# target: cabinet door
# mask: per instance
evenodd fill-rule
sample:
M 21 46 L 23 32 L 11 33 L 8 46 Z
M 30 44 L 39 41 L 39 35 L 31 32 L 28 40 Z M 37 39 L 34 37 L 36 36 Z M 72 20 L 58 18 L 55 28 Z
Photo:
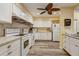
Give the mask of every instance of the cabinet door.
M 38 22 L 40 21 L 35 20 L 33 24 L 34 24 L 33 27 L 39 27 L 39 23 Z
M 79 45 L 75 44 L 75 48 L 74 53 L 75 56 L 79 56 Z
M 67 36 L 66 44 L 66 48 L 69 53 L 70 51 L 70 39 L 72 38 L 68 37 Z
M 63 44 L 65 50 L 66 48 L 66 42 L 67 36 L 65 34 L 64 39 L 64 46 Z
M 66 36 L 65 35 L 64 46 L 65 50 L 68 52 L 70 52 L 70 37 Z
M 0 22 L 3 23 L 12 23 L 12 4 L 10 3 L 0 3 Z
M 3 52 L 5 53 L 0 54 L 0 56 L 7 56 L 7 52 Z
M 6 56 L 4 55 L 13 56 L 19 56 L 20 54 L 20 40 L 19 39 L 17 40 L 12 42 L 5 45 L 1 47 L 0 48 L 0 56 Z
M 52 33 L 50 32 L 48 32 L 46 36 L 46 37 L 48 40 L 52 40 Z
M 78 46 L 75 42 L 71 42 L 70 45 L 70 54 L 73 56 L 79 56 L 79 44 Z
M 0 47 L 0 56 L 4 54 L 6 53 L 4 52 L 8 51 L 8 48 L 9 44 L 7 44 Z
M 15 41 L 10 43 L 9 44 L 10 48 L 9 46 L 7 54 L 9 56 L 19 56 L 20 54 L 20 40 L 19 39 Z
M 45 23 L 45 27 L 51 27 L 51 22 L 50 21 L 46 21 Z
M 12 13 L 13 11 L 13 16 L 16 16 L 21 18 L 23 17 L 21 16 L 25 14 L 23 13 L 22 12 L 15 4 L 13 4 L 13 8 Z
M 8 56 L 20 56 L 20 51 L 18 49 L 14 50 L 13 49 L 9 50 L 7 53 L 6 51 L 7 55 Z

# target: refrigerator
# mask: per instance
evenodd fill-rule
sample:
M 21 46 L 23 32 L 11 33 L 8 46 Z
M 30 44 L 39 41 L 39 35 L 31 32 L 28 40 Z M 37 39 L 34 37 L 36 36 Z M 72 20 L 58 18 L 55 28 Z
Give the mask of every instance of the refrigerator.
M 57 24 L 52 24 L 52 41 L 60 41 L 60 25 L 56 23 Z

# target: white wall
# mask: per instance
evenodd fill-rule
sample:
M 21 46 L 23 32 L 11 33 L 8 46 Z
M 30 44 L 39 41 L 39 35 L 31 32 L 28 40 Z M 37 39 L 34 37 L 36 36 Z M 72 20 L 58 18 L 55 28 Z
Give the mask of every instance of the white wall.
M 79 31 L 79 10 L 75 10 L 74 13 L 74 20 L 77 20 L 77 24 L 75 25 L 77 25 L 77 29 L 76 29 L 78 33 Z M 74 26 L 74 30 L 75 32 L 75 28 Z
M 71 25 L 69 29 L 68 30 L 73 32 L 73 27 L 74 15 L 74 8 L 62 8 L 60 18 L 60 24 L 61 28 L 60 33 L 61 31 L 60 36 L 60 48 L 62 49 L 63 48 L 64 38 L 65 30 L 67 30 L 67 29 L 64 25 L 64 19 L 68 19 L 67 18 L 71 19 Z

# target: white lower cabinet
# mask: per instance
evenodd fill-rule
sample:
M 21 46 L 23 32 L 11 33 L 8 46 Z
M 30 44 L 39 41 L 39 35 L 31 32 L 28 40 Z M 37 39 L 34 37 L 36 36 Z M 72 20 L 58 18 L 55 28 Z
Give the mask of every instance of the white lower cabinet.
M 64 45 L 64 49 L 72 56 L 79 56 L 79 40 L 75 38 L 73 38 L 70 36 L 65 36 Z
M 18 39 L 19 40 L 14 41 L 0 47 L 0 56 L 20 56 L 20 40 Z
M 69 47 L 70 43 L 70 38 L 66 36 L 65 35 L 64 46 L 65 50 L 67 50 L 67 52 L 70 52 L 70 45 Z
M 13 51 L 12 49 L 8 51 L 8 56 L 20 56 L 20 51 L 17 47 L 15 51 L 15 48 Z M 20 48 L 20 47 L 19 46 L 19 48 Z
M 7 56 L 7 55 L 6 51 L 5 53 L 1 54 L 0 55 L 1 56 Z
M 37 40 L 52 40 L 52 37 L 51 32 L 40 32 L 38 33 L 39 32 L 35 33 L 34 37 L 36 41 Z
M 70 54 L 73 56 L 79 56 L 79 43 L 77 43 L 74 41 L 75 42 L 71 41 L 70 44 Z

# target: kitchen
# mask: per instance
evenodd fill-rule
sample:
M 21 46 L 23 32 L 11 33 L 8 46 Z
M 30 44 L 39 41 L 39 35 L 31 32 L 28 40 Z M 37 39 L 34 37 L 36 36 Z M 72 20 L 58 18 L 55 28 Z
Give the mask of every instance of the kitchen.
M 79 4 L 75 3 L 68 3 L 70 4 L 62 3 L 64 4 L 60 3 L 58 4 L 56 3 L 55 2 L 54 7 L 59 8 L 61 9 L 53 10 L 54 11 L 52 15 L 47 15 L 52 13 L 45 13 L 46 12 L 48 11 L 44 11 L 44 13 L 46 14 L 38 14 L 42 11 L 38 10 L 38 9 L 42 7 L 44 8 L 47 4 L 48 5 L 47 3 L 43 4 L 45 3 L 38 3 L 40 4 L 36 3 L 35 4 L 33 3 L 23 3 L 25 4 L 21 3 L 3 3 L 1 4 L 0 5 L 0 56 L 25 56 L 29 55 L 30 56 L 29 54 L 32 49 L 35 48 L 33 49 L 39 48 L 37 47 L 34 48 L 34 47 L 36 43 L 38 44 L 36 45 L 41 44 L 43 44 L 38 42 L 44 42 L 46 41 L 46 43 L 44 44 L 48 45 L 44 48 L 47 50 L 44 53 L 48 50 L 46 48 L 48 48 L 52 50 L 54 50 L 52 49 L 54 48 L 49 45 L 54 45 L 54 47 L 55 47 L 54 43 L 59 45 L 56 48 L 61 51 L 64 51 L 64 53 L 68 53 L 67 56 L 69 55 L 74 56 L 79 56 L 79 40 L 78 42 L 79 37 L 78 35 L 79 29 L 78 24 L 79 26 L 79 16 L 78 18 L 79 12 Z M 57 54 L 54 54 L 55 53 L 51 54 L 53 57 L 53 54 L 55 55 Z M 35 53 L 37 50 L 35 51 L 31 51 Z M 48 43 L 51 42 L 52 42 L 52 44 Z M 63 57 L 63 53 L 61 54 Z M 39 53 L 38 51 L 36 54 Z M 60 57 L 60 54 L 58 54 L 59 55 Z M 43 48 L 42 46 L 41 48 Z M 49 55 L 50 57 L 50 53 Z M 39 57 L 39 54 L 38 55 Z

